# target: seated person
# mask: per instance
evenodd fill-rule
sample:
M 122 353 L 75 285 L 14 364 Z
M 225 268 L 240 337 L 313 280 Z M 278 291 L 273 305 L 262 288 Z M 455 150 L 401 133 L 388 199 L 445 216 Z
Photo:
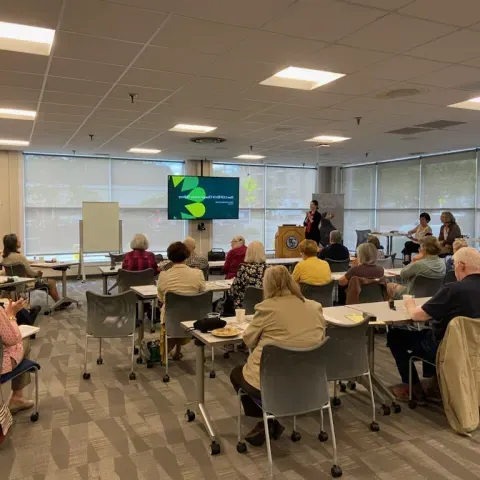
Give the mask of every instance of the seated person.
M 459 226 L 456 222 L 455 218 L 451 212 L 446 211 L 442 213 L 440 219 L 442 223 L 438 239 L 442 248 L 442 257 L 453 253 L 453 243 L 456 238 L 461 238 L 462 236 L 461 231 Z
M 452 246 L 453 250 L 453 254 L 454 254 L 459 250 L 464 247 L 468 247 L 468 245 L 467 241 L 462 238 L 456 238 Z M 446 272 L 450 272 L 450 271 L 454 270 L 454 266 L 453 257 L 450 257 L 446 262 Z
M 25 300 L 21 299 L 15 302 L 9 301 L 5 308 L 0 308 L 0 336 L 3 346 L 2 370 L 2 374 L 11 372 L 15 367 L 21 363 L 23 359 L 29 357 L 30 349 L 28 340 L 23 340 L 17 323 L 16 316 L 25 307 Z M 9 404 L 10 411 L 13 413 L 32 408 L 34 404 L 33 401 L 25 399 L 23 391 L 30 383 L 30 373 L 28 372 L 19 376 L 12 380 L 12 395 Z
M 160 274 L 158 282 L 158 296 L 163 305 L 161 313 L 161 323 L 160 348 L 163 362 L 166 357 L 166 351 L 170 352 L 175 347 L 176 351 L 172 359 L 177 360 L 183 356 L 181 352 L 181 346 L 189 342 L 189 339 L 183 338 L 169 338 L 167 347 L 164 343 L 165 335 L 165 297 L 167 292 L 171 292 L 184 295 L 193 294 L 197 294 L 205 291 L 205 279 L 202 271 L 197 269 L 188 267 L 186 263 L 190 253 L 185 244 L 181 242 L 174 242 L 167 248 L 167 257 L 173 264 L 172 268 Z
M 384 268 L 376 265 L 377 257 L 378 259 L 377 248 L 371 243 L 362 243 L 357 248 L 357 258 L 352 263 L 352 265 L 346 273 L 338 280 L 338 295 L 339 303 L 343 305 L 346 303 L 346 291 L 350 280 L 353 276 L 371 279 L 380 278 L 384 276 Z
M 256 418 L 262 418 L 262 411 L 252 399 L 261 397 L 260 388 L 260 363 L 263 346 L 269 343 L 274 343 L 281 346 L 300 348 L 312 347 L 321 343 L 324 338 L 326 325 L 322 312 L 322 306 L 318 303 L 304 298 L 297 283 L 292 278 L 285 266 L 272 266 L 267 270 L 263 281 L 264 301 L 256 305 L 254 317 L 244 333 L 243 339 L 246 345 L 253 350 L 244 366 L 238 366 L 233 369 L 230 376 L 231 382 L 237 392 L 240 387 L 249 395 L 241 397 L 245 415 Z M 251 445 L 260 446 L 265 442 L 264 423 L 260 420 L 256 426 L 245 438 Z M 271 435 L 276 438 L 280 436 L 284 428 L 277 420 L 269 421 L 269 430 Z
M 30 265 L 30 263 L 24 255 L 20 253 L 20 250 L 22 245 L 20 240 L 17 235 L 12 233 L 13 234 L 8 234 L 3 237 L 3 242 L 2 265 L 7 266 L 17 264 L 23 264 L 25 268 L 27 277 L 35 279 L 35 286 L 47 285 L 49 294 L 55 302 L 59 301 L 60 297 L 58 293 L 55 280 L 51 279 L 42 279 L 43 271 L 34 271 Z M 61 305 L 58 309 L 63 309 L 71 305 L 71 301 Z
M 239 309 L 243 308 L 243 301 L 246 289 L 250 286 L 254 287 L 261 288 L 265 271 L 267 268 L 265 251 L 262 243 L 258 241 L 253 241 L 248 246 L 244 263 L 240 264 L 237 274 L 233 281 L 230 292 L 230 295 L 233 301 L 233 309 Z
M 149 247 L 148 238 L 143 234 L 136 234 L 130 243 L 131 251 L 126 254 L 122 264 L 122 269 L 130 271 L 140 271 L 149 269 L 153 269 L 155 277 L 159 272 L 159 268 L 154 253 L 147 251 Z
M 227 254 L 225 262 L 223 267 L 223 271 L 226 275 L 226 279 L 231 279 L 236 277 L 238 270 L 240 264 L 244 262 L 247 249 L 245 245 L 245 239 L 241 236 L 234 236 L 231 242 L 231 250 Z
M 376 247 L 377 251 L 377 258 L 378 260 L 385 259 L 385 255 L 382 248 L 379 240 L 377 236 L 372 235 L 368 235 L 367 243 L 373 244 Z
M 321 214 L 321 219 L 319 228 L 320 236 L 320 246 L 326 247 L 329 243 L 330 237 L 330 233 L 336 230 L 331 220 L 335 217 L 334 213 L 329 212 L 325 212 Z
M 195 268 L 202 270 L 208 268 L 209 266 L 207 257 L 201 255 L 196 252 L 196 244 L 195 240 L 191 237 L 186 237 L 183 243 L 186 245 L 190 253 L 190 255 L 187 260 L 186 264 L 190 267 Z
M 454 262 L 455 274 L 458 281 L 445 284 L 431 299 L 421 306 L 416 306 L 414 298 L 405 299 L 405 306 L 413 322 L 424 322 L 429 321 L 431 329 L 416 330 L 396 329 L 390 329 L 387 335 L 387 344 L 391 351 L 404 385 L 393 389 L 393 393 L 400 400 L 408 400 L 409 368 L 409 360 L 412 354 L 435 364 L 437 350 L 445 334 L 449 321 L 458 316 L 464 316 L 472 318 L 480 318 L 480 253 L 472 247 L 466 247 L 459 250 L 454 256 Z M 422 401 L 425 395 L 414 365 L 412 372 L 413 398 L 417 401 Z
M 390 298 L 401 299 L 403 294 L 410 294 L 416 276 L 421 276 L 433 279 L 441 279 L 445 277 L 446 270 L 444 260 L 439 257 L 441 250 L 440 244 L 436 238 L 432 236 L 425 236 L 420 241 L 420 251 L 421 259 L 417 261 L 413 262 L 406 266 L 401 270 L 400 277 L 403 282 L 408 282 L 406 286 L 393 282 L 387 283 L 387 290 Z
M 325 261 L 317 258 L 318 247 L 315 241 L 311 240 L 303 240 L 299 247 L 303 261 L 298 263 L 294 268 L 293 275 L 294 280 L 298 283 L 305 283 L 313 285 L 323 285 L 329 283 L 331 280 L 331 273 L 329 264 Z
M 411 239 L 405 243 L 402 253 L 404 256 L 404 265 L 408 265 L 410 263 L 412 254 L 419 252 L 420 246 L 419 242 L 423 238 L 428 234 L 432 235 L 432 231 L 428 223 L 430 222 L 431 218 L 429 214 L 425 212 L 421 213 L 419 218 L 420 222 L 415 228 L 409 231 L 407 237 Z
M 350 256 L 348 249 L 342 244 L 342 235 L 340 231 L 336 230 L 330 232 L 330 242 L 328 246 L 327 246 L 319 252 L 318 257 L 323 260 L 344 261 L 349 260 Z

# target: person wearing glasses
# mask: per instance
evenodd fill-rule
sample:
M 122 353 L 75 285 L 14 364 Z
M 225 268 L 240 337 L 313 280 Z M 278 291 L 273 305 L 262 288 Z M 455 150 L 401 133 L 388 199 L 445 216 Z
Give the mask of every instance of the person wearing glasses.
M 244 262 L 247 249 L 245 245 L 245 238 L 239 235 L 238 236 L 234 236 L 231 242 L 231 250 L 227 254 L 225 262 L 223 267 L 223 271 L 226 275 L 226 279 L 231 279 L 237 276 L 238 269 L 240 265 Z

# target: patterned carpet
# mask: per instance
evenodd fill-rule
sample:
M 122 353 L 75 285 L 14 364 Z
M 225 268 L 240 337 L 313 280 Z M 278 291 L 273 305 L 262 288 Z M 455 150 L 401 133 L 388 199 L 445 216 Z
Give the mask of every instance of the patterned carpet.
M 114 479 L 131 480 L 268 479 L 267 449 L 250 447 L 246 455 L 236 453 L 236 398 L 229 382 L 229 371 L 245 358 L 239 352 L 226 359 L 217 354 L 217 379 L 206 378 L 207 401 L 215 427 L 220 434 L 222 454 L 214 457 L 209 454 L 209 441 L 201 419 L 187 425 L 184 416 L 186 399 L 194 399 L 194 345 L 188 344 L 183 361 L 171 363 L 171 381 L 167 384 L 162 383 L 163 369 L 157 366 L 153 370 L 137 364 L 137 380 L 129 381 L 129 341 L 117 340 L 104 342 L 104 365 L 96 366 L 96 341 L 92 341 L 89 356 L 91 380 L 82 380 L 82 367 L 84 351 L 85 295 L 87 289 L 102 292 L 101 279 L 85 283 L 69 282 L 69 294 L 83 302 L 81 309 L 72 307 L 51 317 L 40 316 L 41 331 L 32 343 L 32 355 L 42 366 L 40 381 L 40 419 L 35 425 L 30 422 L 28 413 L 18 413 L 8 438 L 0 447 L 0 480 L 64 480 Z M 405 405 L 401 414 L 378 418 L 381 430 L 377 433 L 369 432 L 370 412 L 369 401 L 365 391 L 360 386 L 357 391 L 342 394 L 342 405 L 334 410 L 340 465 L 346 479 L 394 479 L 409 480 L 424 479 L 467 480 L 480 479 L 480 435 L 476 434 L 471 438 L 461 438 L 450 431 L 445 417 L 438 407 L 420 407 L 411 412 Z M 281 439 L 272 443 L 275 478 L 289 480 L 330 478 L 331 442 L 321 444 L 317 439 L 319 428 L 318 414 L 299 418 L 298 427 L 303 439 L 296 443 L 290 442 L 291 421 L 285 420 L 286 430 Z M 377 372 L 387 383 L 398 383 L 392 359 L 386 350 L 384 337 L 377 337 Z M 244 433 L 255 424 L 251 419 L 244 419 Z M 44 302 L 44 295 L 38 294 L 33 302 Z

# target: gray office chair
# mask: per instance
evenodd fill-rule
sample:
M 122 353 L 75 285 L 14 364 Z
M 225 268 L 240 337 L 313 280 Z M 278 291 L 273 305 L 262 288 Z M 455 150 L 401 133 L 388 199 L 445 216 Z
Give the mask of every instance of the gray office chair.
M 4 265 L 5 273 L 8 276 L 16 276 L 26 278 L 28 277 L 27 270 L 24 264 L 20 263 L 15 263 L 17 264 Z M 46 294 L 47 312 L 48 310 L 48 303 L 49 299 L 48 284 L 40 284 L 30 288 L 25 285 L 17 287 L 12 287 L 16 291 L 27 291 L 29 298 L 29 303 L 31 299 L 31 291 L 44 291 Z M 36 282 L 34 278 L 32 278 L 32 282 Z
M 382 302 L 386 300 L 386 293 L 384 285 L 379 283 L 373 283 L 371 284 L 362 285 L 359 297 L 359 303 Z
M 208 281 L 209 277 L 209 268 L 208 266 L 205 268 L 201 269 L 203 273 L 205 281 Z
M 117 338 L 132 337 L 131 370 L 129 380 L 136 380 L 134 369 L 135 333 L 136 323 L 136 308 L 137 298 L 134 292 L 129 291 L 113 296 L 99 294 L 91 291 L 86 291 L 87 306 L 87 316 L 85 338 L 85 346 L 84 369 L 83 378 L 86 380 L 90 379 L 91 375 L 87 370 L 88 339 L 91 337 L 99 339 L 99 356 L 97 360 L 97 365 L 103 364 L 102 351 L 102 338 Z
M 367 230 L 356 230 L 357 240 L 356 246 L 357 248 L 360 244 L 367 243 L 369 234 L 371 233 L 371 230 L 369 229 L 365 229 Z
M 394 268 L 394 263 L 396 254 L 391 254 L 393 255 L 387 256 L 386 255 L 384 259 L 377 259 L 376 264 L 377 266 L 381 266 L 385 269 L 389 269 Z
M 181 322 L 203 319 L 212 309 L 212 302 L 213 292 L 208 291 L 202 293 L 190 295 L 183 295 L 170 292 L 166 292 L 165 303 L 165 349 L 168 350 L 168 338 L 189 338 L 191 337 L 186 330 L 181 327 Z M 170 378 L 168 368 L 168 352 L 167 350 L 165 365 L 166 371 L 162 381 L 169 382 Z
M 447 272 L 444 279 L 444 284 L 452 283 L 457 281 L 454 270 L 451 270 Z
M 333 290 L 335 283 L 334 281 L 330 281 L 328 284 L 322 285 L 313 285 L 305 283 L 300 283 L 301 291 L 305 298 L 315 301 L 319 303 L 324 307 L 331 307 L 333 304 Z
M 444 282 L 444 278 L 434 279 L 418 275 L 413 279 L 412 285 L 410 289 L 411 294 L 415 295 L 417 298 L 434 296 L 442 286 Z
M 255 308 L 256 304 L 260 303 L 264 300 L 263 289 L 256 287 L 250 286 L 246 288 L 243 303 L 243 305 L 246 311 L 246 315 L 251 315 L 255 313 Z
M 164 259 L 163 255 L 159 253 L 160 254 L 155 254 L 155 259 L 157 264 L 163 261 L 164 261 Z
M 367 353 L 367 341 L 368 343 L 367 331 L 369 327 L 369 317 L 360 323 L 342 326 L 338 325 L 327 327 L 327 334 L 330 339 L 325 348 L 328 353 L 327 357 L 327 375 L 328 381 L 334 381 L 334 396 L 332 400 L 332 406 L 339 406 L 341 402 L 337 395 L 338 385 L 339 381 L 343 391 L 347 390 L 340 381 L 354 379 L 365 376 L 367 377 L 372 407 L 372 421 L 369 426 L 372 431 L 379 431 L 379 426 L 376 421 L 375 408 L 375 403 Z M 350 389 L 354 390 L 356 386 L 355 382 L 349 381 Z
M 277 417 L 293 416 L 293 431 L 290 438 L 295 442 L 301 439 L 300 433 L 296 431 L 296 416 L 316 411 L 321 411 L 321 429 L 318 437 L 321 442 L 328 440 L 328 435 L 323 428 L 323 410 L 327 410 L 329 415 L 333 452 L 333 465 L 331 471 L 332 476 L 336 478 L 342 476 L 342 470 L 337 464 L 337 454 L 336 441 L 331 407 L 330 403 L 326 367 L 328 362 L 325 345 L 330 340 L 326 337 L 321 344 L 311 348 L 286 348 L 271 344 L 264 346 L 261 357 L 260 370 L 261 399 L 252 399 L 262 408 L 265 432 L 269 431 L 268 420 Z M 239 388 L 238 395 L 239 409 L 237 430 L 238 434 L 237 452 L 244 453 L 248 449 L 242 439 L 240 415 L 241 415 L 241 396 L 247 394 Z M 267 432 L 266 439 L 270 475 L 273 475 L 273 463 L 269 436 Z
M 327 261 L 330 267 L 331 272 L 344 272 L 348 271 L 349 267 L 350 261 L 349 259 L 340 261 L 328 259 L 325 261 Z

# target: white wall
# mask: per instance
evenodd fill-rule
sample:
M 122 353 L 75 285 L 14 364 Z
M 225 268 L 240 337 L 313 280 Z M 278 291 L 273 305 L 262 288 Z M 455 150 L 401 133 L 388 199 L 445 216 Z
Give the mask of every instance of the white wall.
M 14 232 L 22 236 L 23 232 L 23 183 L 22 179 L 23 171 L 22 167 L 23 163 L 23 156 L 21 152 L 13 151 L 0 151 L 0 235 L 2 238 L 6 234 Z

